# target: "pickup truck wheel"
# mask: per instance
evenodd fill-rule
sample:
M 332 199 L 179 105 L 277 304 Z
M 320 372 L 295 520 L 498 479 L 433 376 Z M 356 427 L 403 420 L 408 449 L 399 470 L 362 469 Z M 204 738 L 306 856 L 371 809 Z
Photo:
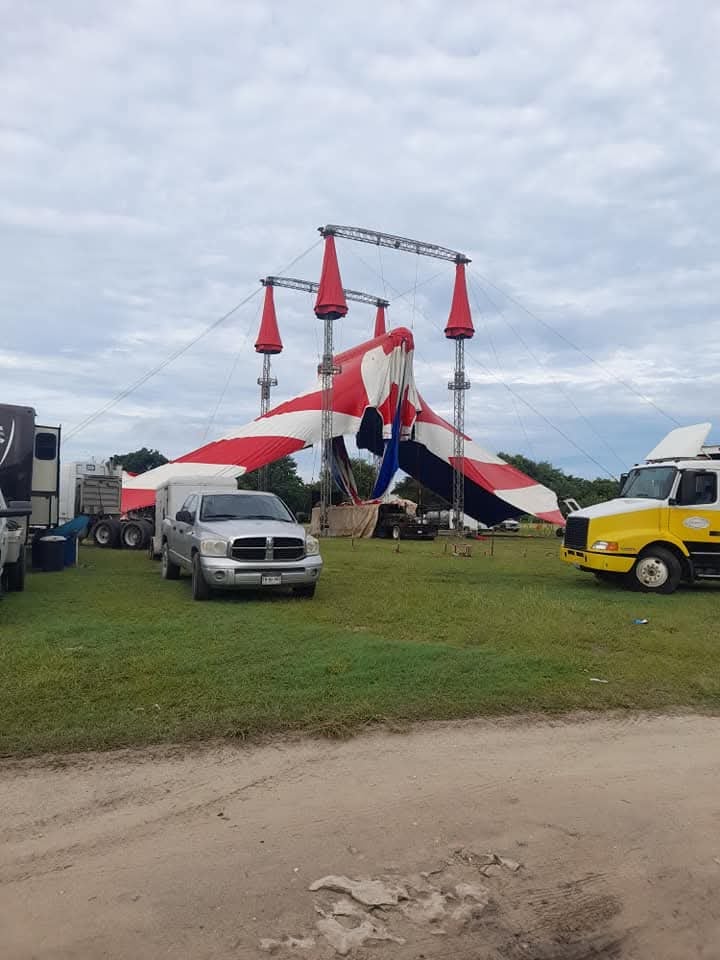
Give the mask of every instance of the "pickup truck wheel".
M 681 580 L 682 572 L 680 561 L 671 551 L 661 547 L 650 547 L 640 555 L 629 575 L 631 585 L 640 591 L 663 594 L 673 593 L 677 588 Z
M 22 592 L 25 588 L 26 562 L 25 553 L 23 548 L 18 559 L 15 563 L 8 565 L 5 572 L 6 585 L 9 592 Z
M 392 538 L 395 540 L 401 540 L 401 529 L 399 525 L 394 525 L 392 528 Z
M 169 554 L 169 550 L 167 542 L 165 542 L 162 547 L 161 560 L 161 578 L 167 580 L 178 580 L 180 573 L 180 567 L 171 560 Z
M 199 555 L 195 554 L 192 565 L 192 599 L 196 601 L 205 601 L 210 599 L 211 591 L 204 576 L 201 565 Z
M 314 597 L 316 590 L 316 584 L 312 584 L 308 585 L 300 586 L 292 588 L 295 596 L 306 598 L 310 598 Z
M 115 519 L 105 519 L 97 522 L 92 529 L 92 538 L 96 546 L 103 548 L 114 548 L 118 546 L 120 538 L 120 525 Z

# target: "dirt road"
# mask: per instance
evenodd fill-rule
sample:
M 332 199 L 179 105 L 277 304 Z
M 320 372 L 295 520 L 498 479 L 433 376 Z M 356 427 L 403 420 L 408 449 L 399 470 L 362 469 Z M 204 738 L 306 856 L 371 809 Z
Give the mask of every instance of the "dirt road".
M 336 957 L 349 939 L 366 940 L 348 955 L 381 960 L 528 958 L 535 960 L 587 960 L 591 957 L 660 960 L 720 957 L 720 718 L 666 717 L 560 723 L 485 722 L 426 726 L 405 734 L 375 733 L 344 743 L 307 741 L 246 748 L 223 746 L 79 757 L 62 766 L 27 761 L 0 766 L 0 933 L 2 958 L 187 958 Z M 370 888 L 307 889 L 326 874 L 382 880 Z

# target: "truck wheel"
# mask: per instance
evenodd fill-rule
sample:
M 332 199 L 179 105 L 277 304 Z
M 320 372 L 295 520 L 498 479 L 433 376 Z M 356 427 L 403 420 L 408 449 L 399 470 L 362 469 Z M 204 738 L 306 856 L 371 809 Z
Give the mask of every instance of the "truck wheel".
M 673 593 L 677 588 L 681 580 L 682 570 L 680 562 L 673 552 L 661 547 L 650 547 L 641 554 L 629 575 L 631 585 L 640 591 L 664 594 Z
M 169 554 L 169 550 L 167 542 L 162 545 L 161 562 L 161 578 L 167 580 L 175 580 L 179 579 L 180 573 L 180 567 L 171 560 Z
M 316 590 L 316 584 L 313 584 L 294 587 L 293 590 L 294 595 L 303 598 L 310 598 L 314 597 Z
M 394 525 L 392 528 L 392 538 L 395 540 L 401 540 L 401 529 L 399 525 Z
M 199 555 L 196 553 L 193 558 L 192 569 L 192 599 L 196 601 L 205 601 L 210 599 L 211 593 L 210 588 L 205 579 L 202 569 Z
M 122 546 L 128 549 L 137 550 L 141 549 L 146 545 L 148 532 L 146 524 L 142 522 L 130 521 L 122 524 L 121 535 Z
M 113 519 L 105 519 L 97 522 L 93 528 L 92 533 L 92 538 L 97 547 L 104 548 L 114 548 L 119 545 L 120 537 L 120 526 L 119 522 Z
M 22 592 L 25 588 L 26 562 L 25 553 L 23 548 L 17 561 L 7 566 L 5 572 L 6 585 L 9 592 Z

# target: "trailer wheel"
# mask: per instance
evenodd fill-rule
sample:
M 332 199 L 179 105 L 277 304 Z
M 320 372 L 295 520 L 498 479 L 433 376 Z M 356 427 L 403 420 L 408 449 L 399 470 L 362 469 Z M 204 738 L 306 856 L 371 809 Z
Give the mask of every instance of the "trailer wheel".
M 93 528 L 92 533 L 92 538 L 96 546 L 103 548 L 115 548 L 119 545 L 120 539 L 120 525 L 118 521 L 111 518 L 98 521 Z
M 23 548 L 18 559 L 15 563 L 8 565 L 5 571 L 5 578 L 8 592 L 22 592 L 25 588 L 26 566 L 26 558 L 24 548 Z
M 143 522 L 135 521 L 129 521 L 121 525 L 121 541 L 124 548 L 135 550 L 140 550 L 146 545 L 148 533 L 147 525 Z
M 392 539 L 397 540 L 401 540 L 401 529 L 399 525 L 394 525 L 392 528 Z

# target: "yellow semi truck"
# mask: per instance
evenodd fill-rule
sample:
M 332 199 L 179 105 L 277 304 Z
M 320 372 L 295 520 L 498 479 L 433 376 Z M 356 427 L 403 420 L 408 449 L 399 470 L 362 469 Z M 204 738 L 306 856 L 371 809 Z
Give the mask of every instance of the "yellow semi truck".
M 618 498 L 573 512 L 567 518 L 561 553 L 562 560 L 601 579 L 614 580 L 643 591 L 667 594 L 674 592 L 682 581 L 720 580 L 720 448 L 706 443 L 712 425 L 706 423 L 676 429 L 624 477 Z

